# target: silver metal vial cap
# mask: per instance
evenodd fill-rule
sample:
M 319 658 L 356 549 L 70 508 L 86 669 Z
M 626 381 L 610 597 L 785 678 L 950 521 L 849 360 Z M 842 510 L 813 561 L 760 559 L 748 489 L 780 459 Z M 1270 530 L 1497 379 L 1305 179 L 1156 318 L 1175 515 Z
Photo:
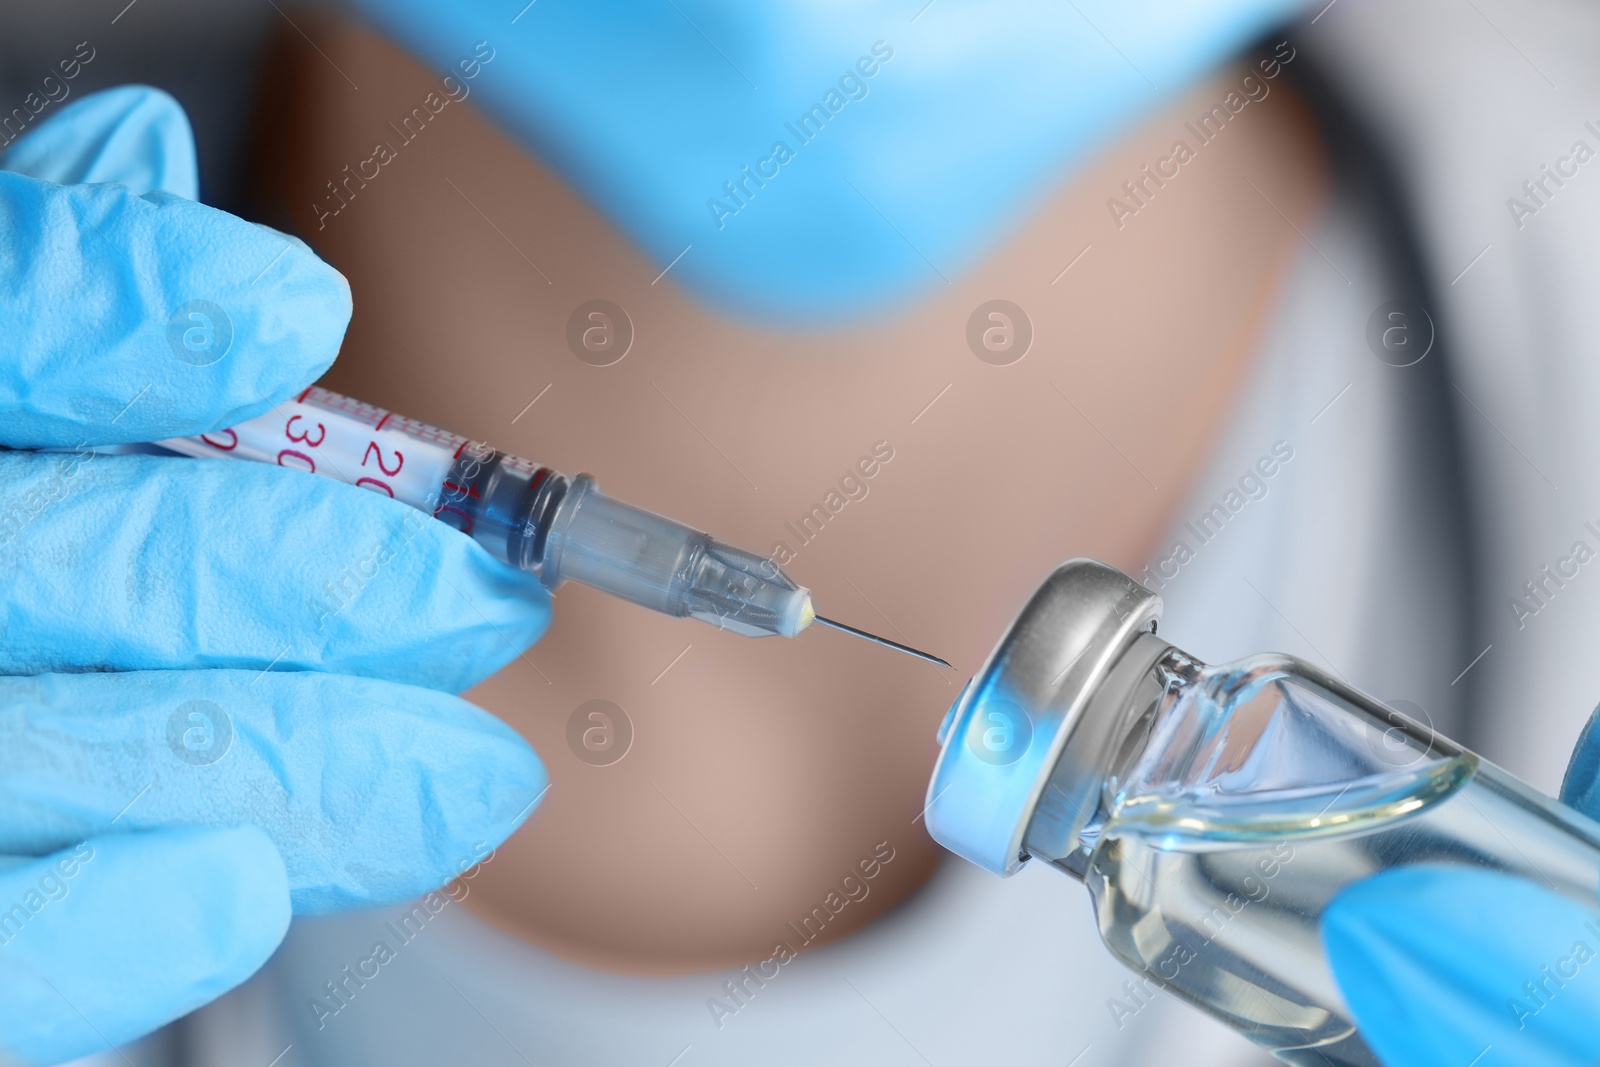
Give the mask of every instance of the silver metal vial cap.
M 930 833 L 941 845 L 981 867 L 1003 876 L 1015 873 L 1029 857 L 1023 839 L 1047 789 L 1051 813 L 1065 813 L 1065 824 L 1050 836 L 1073 841 L 1097 808 L 1104 767 L 1127 726 L 1117 715 L 1090 714 L 1090 703 L 1123 655 L 1144 632 L 1151 631 L 1161 610 L 1161 598 L 1118 570 L 1089 559 L 1073 559 L 1059 566 L 1031 597 L 947 715 L 938 735 L 942 750 L 929 787 L 925 818 Z M 1067 773 L 1056 773 L 1063 762 L 1076 764 Z

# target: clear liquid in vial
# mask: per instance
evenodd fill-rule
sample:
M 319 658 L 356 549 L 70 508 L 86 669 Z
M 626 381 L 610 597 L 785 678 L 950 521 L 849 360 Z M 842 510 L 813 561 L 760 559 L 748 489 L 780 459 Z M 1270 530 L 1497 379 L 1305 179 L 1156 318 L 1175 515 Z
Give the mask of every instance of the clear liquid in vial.
M 1164 716 L 1141 763 L 1117 792 L 1088 859 L 1086 875 L 1103 940 L 1138 976 L 1106 1005 L 1119 1027 L 1138 1025 L 1136 1016 L 1161 987 L 1219 1017 L 1290 1064 L 1377 1067 L 1378 1061 L 1356 1032 L 1325 958 L 1319 931 L 1320 913 L 1344 886 L 1391 866 L 1443 862 L 1507 870 L 1592 905 L 1600 876 L 1600 839 L 1593 824 L 1447 741 L 1410 736 L 1397 745 L 1389 722 L 1362 723 L 1362 714 L 1291 678 L 1237 687 L 1232 704 L 1193 691 L 1179 700 L 1199 702 Z

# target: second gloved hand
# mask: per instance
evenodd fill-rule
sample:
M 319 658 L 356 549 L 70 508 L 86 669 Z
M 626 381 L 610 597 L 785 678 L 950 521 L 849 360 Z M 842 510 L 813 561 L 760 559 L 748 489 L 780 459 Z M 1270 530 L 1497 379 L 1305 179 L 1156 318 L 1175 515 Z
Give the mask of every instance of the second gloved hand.
M 1345 889 L 1323 914 L 1323 936 L 1335 976 L 1367 1042 L 1389 1067 L 1588 1067 L 1600 1061 L 1600 899 L 1585 907 L 1535 882 L 1496 872 L 1458 866 L 1425 865 L 1388 870 Z M 1591 817 L 1600 818 L 1600 714 L 1597 710 L 1580 739 L 1563 784 L 1561 799 Z
M 454 696 L 519 654 L 546 626 L 549 601 L 537 580 L 496 563 L 476 543 L 381 496 L 296 472 L 203 460 L 96 454 L 93 447 L 199 433 L 264 413 L 318 377 L 335 357 L 351 309 L 345 281 L 296 240 L 197 204 L 194 150 L 182 110 L 157 90 L 130 87 L 90 96 L 58 111 L 0 160 L 0 446 L 61 452 L 0 451 L 0 1058 L 47 1064 L 118 1046 L 216 997 L 254 973 L 281 940 L 291 915 L 395 902 L 432 890 L 482 858 L 529 814 L 547 786 L 534 752 L 504 724 Z

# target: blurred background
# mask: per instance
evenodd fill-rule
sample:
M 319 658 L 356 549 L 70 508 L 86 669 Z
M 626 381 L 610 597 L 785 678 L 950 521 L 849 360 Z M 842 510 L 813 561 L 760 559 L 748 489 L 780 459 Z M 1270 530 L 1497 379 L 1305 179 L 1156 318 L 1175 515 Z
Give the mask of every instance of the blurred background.
M 1259 1064 L 1261 1052 L 1176 1001 L 1130 999 L 1125 973 L 1101 947 L 1084 890 L 1050 870 L 1000 881 L 940 853 L 917 823 L 939 718 L 1032 586 L 1061 558 L 1094 555 L 1142 577 L 1167 600 L 1162 634 L 1212 663 L 1267 649 L 1301 654 L 1552 792 L 1599 690 L 1586 670 L 1600 586 L 1586 571 L 1553 583 L 1542 572 L 1583 542 L 1600 551 L 1592 304 L 1600 178 L 1544 176 L 1594 133 L 1600 14 L 1584 3 L 1414 0 L 1053 12 L 1027 4 L 783 5 L 765 13 L 683 1 L 575 14 L 559 0 L 474 6 L 458 23 L 421 5 L 159 0 L 30 4 L 0 2 L 0 120 L 84 41 L 94 49 L 71 93 L 139 81 L 176 96 L 194 124 L 204 202 L 301 237 L 351 280 L 356 313 L 328 386 L 572 470 L 593 470 L 616 496 L 701 523 L 731 542 L 796 554 L 790 572 L 863 623 L 953 659 L 961 679 L 814 640 L 803 653 L 694 637 L 576 592 L 558 599 L 555 628 L 530 657 L 468 695 L 520 728 L 551 765 L 553 798 L 377 981 L 330 989 L 403 909 L 299 922 L 273 962 L 246 986 L 148 1040 L 91 1061 L 147 1064 L 559 1063 Z M 795 116 L 876 42 L 892 44 L 870 93 L 746 204 L 695 170 L 729 129 L 749 134 L 717 170 L 732 179 L 782 132 L 742 105 L 706 104 L 701 76 L 793 96 Z M 894 854 L 871 896 L 759 993 L 740 999 L 726 987 L 878 841 Z M 565 739 L 572 709 L 600 697 L 627 709 L 637 748 L 611 769 L 587 765 Z M 624 309 L 634 341 L 623 362 L 600 368 L 567 341 L 575 310 L 598 298 Z M 676 109 L 683 127 L 637 154 L 589 101 Z M 792 525 L 881 443 L 891 455 L 861 501 L 839 506 L 814 538 Z M 481 41 L 493 55 L 413 140 L 400 126 Z M 986 348 L 971 338 L 1000 300 L 1024 339 Z M 398 146 L 396 164 L 349 183 L 378 140 Z M 1186 18 L 1224 27 L 1187 49 L 1173 42 Z M 1230 93 L 1250 101 L 1207 128 Z

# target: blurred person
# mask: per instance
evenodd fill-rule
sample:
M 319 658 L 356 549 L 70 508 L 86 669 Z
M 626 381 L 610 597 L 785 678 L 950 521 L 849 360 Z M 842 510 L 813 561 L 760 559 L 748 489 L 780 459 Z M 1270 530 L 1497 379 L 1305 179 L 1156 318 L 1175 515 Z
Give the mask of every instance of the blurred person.
M 1243 404 L 1266 409 L 1302 360 L 1297 332 L 1271 342 L 1287 293 L 1340 279 L 1299 236 L 1329 210 L 1331 172 L 1314 115 L 1287 73 L 1302 57 L 1275 37 L 1190 91 L 1053 191 L 1028 224 L 972 269 L 905 306 L 804 329 L 713 308 L 660 273 L 583 196 L 453 97 L 478 93 L 512 57 L 499 45 L 474 79 L 451 82 L 347 24 L 316 33 L 321 56 L 290 35 L 260 141 L 262 212 L 303 234 L 352 280 L 358 309 L 331 387 L 599 478 L 620 497 L 689 516 L 737 542 L 795 553 L 783 564 L 828 604 L 843 600 L 902 639 L 951 654 L 970 673 L 1031 585 L 1059 559 L 1083 552 L 1133 569 L 1171 550 L 1165 532 L 1198 494 L 1220 499 L 1264 455 L 1288 456 L 1276 478 L 1248 487 L 1252 509 L 1293 495 L 1305 437 L 1258 415 L 1206 486 L 1201 462 Z M 339 1060 L 438 1053 L 476 1034 L 473 1057 L 658 1058 L 836 1060 L 1002 1049 L 1020 1061 L 1068 1045 L 1135 1062 L 1183 1029 L 1219 1063 L 1251 1058 L 1248 1044 L 1161 1004 L 1122 1021 L 1108 1008 L 1127 976 L 1106 963 L 1085 908 L 1035 873 L 1001 886 L 950 863 L 924 888 L 935 858 L 919 824 L 936 720 L 956 693 L 932 668 L 813 635 L 790 646 L 697 634 L 582 590 L 561 591 L 548 642 L 471 694 L 553 756 L 552 790 L 535 823 L 460 887 L 464 906 L 439 917 L 472 932 L 469 944 L 419 934 L 403 950 L 428 964 L 401 963 L 361 988 L 347 979 L 392 918 L 360 915 L 293 940 L 268 974 L 214 1014 L 221 1035 L 245 1013 L 286 1019 L 281 1043 Z M 597 297 L 625 310 L 634 342 L 620 363 L 595 368 L 567 347 L 573 310 Z M 618 763 L 594 768 L 568 747 L 569 718 L 593 699 L 612 701 L 632 721 L 633 745 Z M 985 362 L 966 341 L 973 310 L 998 294 L 1025 310 L 1034 339 L 1022 359 Z M 953 996 L 1000 1011 L 1026 990 L 1043 1005 L 1037 1023 L 1000 1036 L 950 1011 Z M 1213 144 L 1186 130 L 1233 94 L 1252 102 Z M 874 873 L 824 926 L 812 914 L 864 859 Z M 803 155 L 726 226 L 745 225 L 805 165 L 830 165 Z M 1195 144 L 1195 156 L 1163 187 L 1142 175 L 1172 155 L 1175 138 Z M 433 90 L 450 100 L 419 134 L 399 123 Z M 1004 559 L 951 566 L 1004 529 Z M 1362 365 L 1390 406 L 1405 402 L 1368 352 Z M 460 1025 L 396 1028 L 428 1003 Z M 396 149 L 375 178 L 361 160 L 374 137 Z M 909 50 L 900 46 L 871 83 L 881 95 Z M 820 524 L 810 511 L 835 489 L 847 502 Z M 872 479 L 840 480 L 879 445 Z M 986 991 L 967 988 L 971 974 L 1007 975 Z M 1139 203 L 1122 186 L 1135 178 L 1153 193 Z M 1019 889 L 1049 915 L 1008 903 Z M 507 941 L 463 912 L 545 950 Z M 1140 212 L 1114 216 L 1107 193 Z

